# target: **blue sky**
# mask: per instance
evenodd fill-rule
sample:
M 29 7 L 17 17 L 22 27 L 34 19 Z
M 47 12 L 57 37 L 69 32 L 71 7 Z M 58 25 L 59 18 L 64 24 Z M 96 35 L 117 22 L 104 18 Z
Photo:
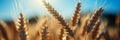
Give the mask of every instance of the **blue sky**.
M 24 13 L 26 17 L 30 17 L 36 15 L 49 15 L 49 14 L 43 5 L 41 1 L 42 0 L 0 0 L 0 20 L 3 19 L 7 19 L 8 20 L 14 18 L 19 15 L 20 12 L 23 12 Z M 119 4 L 120 0 L 81 0 L 82 12 L 81 10 L 82 13 L 89 12 L 94 12 L 95 9 L 96 11 L 99 7 L 103 7 L 104 8 L 106 12 L 114 12 L 114 13 L 119 11 L 120 9 L 120 2 Z M 60 13 L 63 17 L 68 18 L 72 17 L 72 15 L 74 12 L 76 5 L 78 2 L 78 0 L 45 0 L 47 1 Z

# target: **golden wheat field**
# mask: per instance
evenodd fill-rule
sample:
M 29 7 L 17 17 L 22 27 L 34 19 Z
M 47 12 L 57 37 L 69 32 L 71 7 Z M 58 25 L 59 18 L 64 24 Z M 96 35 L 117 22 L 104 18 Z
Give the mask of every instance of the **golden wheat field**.
M 96 11 L 92 14 L 81 14 L 81 2 L 78 2 L 76 5 L 73 15 L 71 19 L 66 19 L 62 16 L 60 14 L 50 3 L 43 0 L 42 3 L 43 1 L 44 6 L 46 9 L 50 14 L 49 16 L 47 15 L 46 15 L 39 17 L 34 17 L 30 19 L 26 18 L 24 14 L 24 12 L 20 12 L 19 16 L 20 17 L 15 20 L 11 21 L 7 21 L 1 20 L 0 23 L 0 40 L 120 40 L 120 14 L 116 15 L 115 14 L 115 19 L 112 19 L 115 21 L 114 25 L 111 26 L 109 19 L 105 18 L 104 18 L 103 14 L 104 8 L 102 7 L 98 8 L 100 9 L 94 10 Z

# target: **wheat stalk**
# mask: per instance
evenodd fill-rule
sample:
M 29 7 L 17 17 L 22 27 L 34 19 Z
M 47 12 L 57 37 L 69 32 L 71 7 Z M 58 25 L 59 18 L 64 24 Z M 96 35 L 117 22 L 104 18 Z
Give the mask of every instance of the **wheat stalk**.
M 50 13 L 51 14 L 57 19 L 62 26 L 64 26 L 64 27 L 67 31 L 69 35 L 73 37 L 74 33 L 73 32 L 69 27 L 69 26 L 66 22 L 60 14 L 59 16 L 59 13 L 53 8 L 52 7 L 50 4 L 44 1 L 43 2 L 44 4 L 47 9 Z

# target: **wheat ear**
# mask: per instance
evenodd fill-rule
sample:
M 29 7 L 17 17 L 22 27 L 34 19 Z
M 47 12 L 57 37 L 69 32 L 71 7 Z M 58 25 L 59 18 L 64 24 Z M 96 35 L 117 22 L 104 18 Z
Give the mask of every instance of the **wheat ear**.
M 86 40 L 86 39 L 88 35 L 88 33 L 90 33 L 93 28 L 94 27 L 96 22 L 97 22 L 99 18 L 102 14 L 103 10 L 102 6 L 100 9 L 96 11 L 90 20 L 86 28 L 86 33 L 85 31 L 86 36 L 85 34 L 85 40 Z
M 46 8 L 50 13 L 51 14 L 57 19 L 62 26 L 64 26 L 64 27 L 67 31 L 69 35 L 73 37 L 74 33 L 73 32 L 69 27 L 69 26 L 66 21 L 65 21 L 61 15 L 59 15 L 59 14 L 50 4 L 45 1 L 43 1 L 44 4 Z
M 95 39 L 97 38 L 98 33 L 101 22 L 99 20 L 95 25 L 93 30 L 92 33 L 92 38 Z
M 61 30 L 59 38 L 61 40 L 69 40 L 69 35 L 66 33 L 69 33 L 65 31 L 67 30 L 63 28 L 61 28 Z
M 49 40 L 49 34 L 48 36 L 49 32 L 47 31 L 48 29 L 47 25 L 43 25 L 45 26 L 42 28 L 42 40 Z
M 101 15 L 103 11 L 103 10 L 102 6 L 100 9 L 96 11 L 94 15 L 93 15 L 91 20 L 90 21 L 90 22 L 87 26 L 86 31 L 87 29 L 87 33 L 88 33 L 92 30 L 94 25 L 95 25 L 96 21 L 98 20 Z
M 17 25 L 19 34 L 21 40 L 27 40 L 28 36 L 27 28 L 26 21 L 22 13 L 20 13 L 20 16 L 18 24 L 20 25 Z
M 78 2 L 77 5 L 75 12 L 72 18 L 72 26 L 75 26 L 77 24 L 80 17 L 80 9 L 81 11 L 80 6 L 81 8 L 80 2 Z

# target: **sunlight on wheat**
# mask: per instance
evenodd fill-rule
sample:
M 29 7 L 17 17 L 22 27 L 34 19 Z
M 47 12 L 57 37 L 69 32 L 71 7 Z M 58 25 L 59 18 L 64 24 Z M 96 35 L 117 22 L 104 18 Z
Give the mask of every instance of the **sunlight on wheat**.
M 49 3 L 54 2 L 56 2 L 56 0 L 33 0 L 27 1 L 32 3 L 30 4 L 35 6 L 32 6 L 33 8 L 37 6 L 40 7 L 42 6 L 50 15 L 36 16 L 29 18 L 27 18 L 25 13 L 24 11 L 26 10 L 23 10 L 24 6 L 25 3 L 23 2 L 22 1 L 26 1 L 24 0 L 20 1 L 19 3 L 17 0 L 14 0 L 14 3 L 16 4 L 12 4 L 13 6 L 14 13 L 11 13 L 13 17 L 13 20 L 11 21 L 0 20 L 0 40 L 119 40 L 120 38 L 119 39 L 120 35 L 119 32 L 120 28 L 119 30 L 120 26 L 119 28 L 120 22 L 120 14 L 117 15 L 115 19 L 115 26 L 113 27 L 114 26 L 109 26 L 109 22 L 108 19 L 104 18 L 103 13 L 105 9 L 103 8 L 105 7 L 96 8 L 97 2 L 97 0 L 96 1 L 94 6 L 95 6 L 93 10 L 95 11 L 91 14 L 90 13 L 86 14 L 83 14 L 81 13 L 82 7 L 81 3 L 83 2 L 80 0 L 78 0 L 78 1 L 75 8 L 73 15 L 71 18 L 72 19 L 68 19 L 64 17 L 61 15 L 60 15 L 59 11 L 58 11 Z M 68 11 L 69 13 L 69 10 Z

